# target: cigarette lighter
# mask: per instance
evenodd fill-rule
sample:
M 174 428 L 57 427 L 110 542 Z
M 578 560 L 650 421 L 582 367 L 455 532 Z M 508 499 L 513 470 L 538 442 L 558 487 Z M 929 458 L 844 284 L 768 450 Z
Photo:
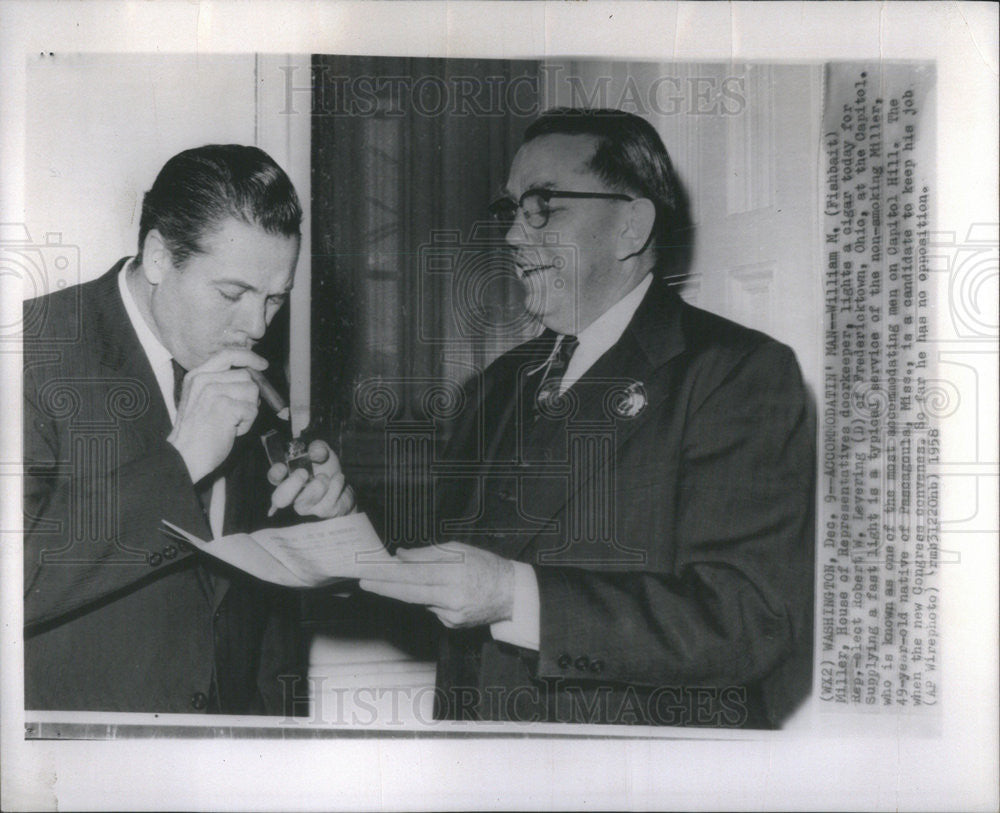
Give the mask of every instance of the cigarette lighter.
M 262 435 L 261 440 L 264 446 L 270 464 L 281 463 L 287 465 L 289 472 L 299 469 L 305 469 L 311 478 L 313 471 L 307 445 L 300 439 L 289 438 L 276 430 L 272 429 Z

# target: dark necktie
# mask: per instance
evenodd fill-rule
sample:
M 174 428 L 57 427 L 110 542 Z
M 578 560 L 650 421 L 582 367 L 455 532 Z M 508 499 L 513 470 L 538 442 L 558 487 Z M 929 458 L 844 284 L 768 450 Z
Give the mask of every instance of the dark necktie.
M 175 406 L 179 405 L 182 392 L 183 381 L 188 371 L 180 365 L 176 360 L 172 358 L 171 363 L 173 371 L 174 383 L 173 395 Z
M 554 407 L 560 396 L 561 384 L 571 358 L 579 342 L 576 336 L 564 335 L 558 346 L 546 364 L 533 401 L 534 414 L 535 420 L 549 408 Z
M 210 510 L 213 479 L 211 475 L 202 480 L 196 487 L 196 492 L 206 520 L 211 528 L 210 515 Z M 173 357 L 171 361 L 174 377 L 174 398 L 175 406 L 179 404 L 184 378 L 188 372 Z

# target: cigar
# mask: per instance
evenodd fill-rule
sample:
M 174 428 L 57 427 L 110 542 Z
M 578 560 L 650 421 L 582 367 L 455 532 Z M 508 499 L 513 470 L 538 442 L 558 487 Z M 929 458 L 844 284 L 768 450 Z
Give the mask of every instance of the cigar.
M 257 384 L 259 388 L 261 397 L 272 409 L 276 414 L 279 419 L 287 421 L 290 417 L 289 407 L 279 392 L 261 372 L 253 368 L 247 368 L 250 375 Z

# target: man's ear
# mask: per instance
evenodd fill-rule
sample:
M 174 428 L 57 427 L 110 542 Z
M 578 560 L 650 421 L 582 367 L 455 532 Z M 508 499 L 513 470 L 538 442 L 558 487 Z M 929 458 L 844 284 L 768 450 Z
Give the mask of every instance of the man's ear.
M 172 255 L 161 234 L 155 228 L 147 233 L 143 243 L 142 252 L 142 271 L 148 282 L 153 285 L 158 285 L 174 267 Z
M 655 206 L 649 199 L 640 198 L 631 202 L 628 207 L 626 221 L 619 237 L 619 244 L 617 259 L 623 261 L 642 252 L 650 240 L 656 216 Z

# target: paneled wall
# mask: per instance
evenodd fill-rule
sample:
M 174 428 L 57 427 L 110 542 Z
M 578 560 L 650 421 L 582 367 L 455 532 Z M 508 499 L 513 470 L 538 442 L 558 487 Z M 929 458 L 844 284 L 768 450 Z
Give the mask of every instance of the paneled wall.
M 530 83 L 521 101 L 530 113 L 481 115 L 440 113 L 413 96 L 429 78 L 446 83 L 463 81 L 485 93 L 491 82 L 505 84 L 537 76 L 537 62 L 345 57 L 315 57 L 316 114 L 313 118 L 312 203 L 313 207 L 312 370 L 314 412 L 339 434 L 345 464 L 374 514 L 383 508 L 385 420 L 397 423 L 426 421 L 435 404 L 429 392 L 439 383 L 455 387 L 502 352 L 534 334 L 536 328 L 521 316 L 521 293 L 516 279 L 499 254 L 504 242 L 487 221 L 487 207 L 506 180 L 507 167 L 539 102 Z M 379 398 L 391 400 L 391 415 L 384 415 L 366 395 L 366 385 L 378 382 Z

